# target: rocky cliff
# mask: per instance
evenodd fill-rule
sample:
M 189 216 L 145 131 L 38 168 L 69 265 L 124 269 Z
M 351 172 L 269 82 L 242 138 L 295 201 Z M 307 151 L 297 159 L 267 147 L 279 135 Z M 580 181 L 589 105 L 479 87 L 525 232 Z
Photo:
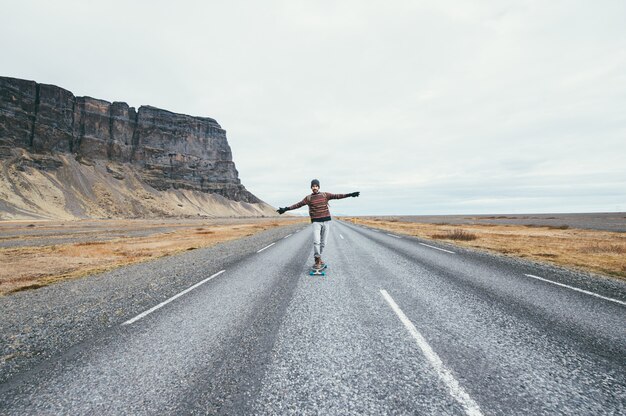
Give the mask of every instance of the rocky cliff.
M 199 200 L 221 196 L 224 201 L 255 205 L 253 212 L 271 213 L 271 208 L 245 189 L 240 182 L 226 137 L 226 133 L 214 119 L 178 114 L 148 106 L 142 106 L 137 110 L 122 102 L 109 102 L 88 97 L 77 97 L 63 88 L 14 78 L 0 77 L 0 159 L 3 163 L 2 177 L 5 183 L 0 206 L 0 212 L 23 191 L 19 185 L 28 185 L 28 175 L 41 179 L 35 187 L 58 186 L 66 201 L 72 190 L 66 187 L 80 185 L 81 178 L 94 186 L 135 189 L 139 185 L 154 198 L 161 192 L 182 194 L 199 193 Z M 85 200 L 70 209 L 80 216 L 81 207 L 90 197 L 88 188 L 79 186 Z M 131 215 L 128 207 L 118 206 L 118 213 L 108 214 L 115 216 Z M 24 194 L 21 199 L 37 199 L 29 194 Z M 43 184 L 42 178 L 48 178 L 49 184 Z M 91 216 L 86 208 L 84 216 Z M 120 181 L 109 183 L 111 178 Z

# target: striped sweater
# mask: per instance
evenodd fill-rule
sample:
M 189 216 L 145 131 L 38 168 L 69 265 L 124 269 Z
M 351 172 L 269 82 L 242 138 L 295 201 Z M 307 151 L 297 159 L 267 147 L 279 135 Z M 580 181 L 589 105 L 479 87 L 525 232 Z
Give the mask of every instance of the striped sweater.
M 326 192 L 319 192 L 316 194 L 311 194 L 307 196 L 301 201 L 289 207 L 288 210 L 291 210 L 299 208 L 305 205 L 309 205 L 309 214 L 311 218 L 311 222 L 331 221 L 331 217 L 329 209 L 328 201 L 332 199 L 340 199 L 347 198 L 349 194 L 334 194 Z

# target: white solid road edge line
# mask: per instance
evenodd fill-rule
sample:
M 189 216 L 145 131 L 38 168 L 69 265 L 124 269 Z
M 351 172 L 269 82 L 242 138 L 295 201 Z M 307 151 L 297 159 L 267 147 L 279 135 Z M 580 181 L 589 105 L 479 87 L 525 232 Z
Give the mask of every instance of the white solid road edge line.
M 131 324 L 140 319 L 171 302 L 181 296 L 212 279 L 221 274 L 226 270 L 222 270 L 194 285 L 174 296 L 163 302 L 133 318 L 123 323 L 122 325 L 127 325 Z
M 447 250 L 437 247 L 423 243 L 418 243 L 421 245 L 435 249 L 449 253 L 454 254 L 456 254 L 457 253 Z
M 259 253 L 274 245 L 275 243 L 276 242 L 272 243 L 265 247 L 257 251 L 257 253 Z
M 537 276 L 530 274 L 525 274 L 526 276 L 540 280 L 546 282 L 571 289 L 576 291 L 590 295 L 606 300 L 620 304 L 626 306 L 626 302 L 611 298 L 606 297 L 595 293 L 571 286 Z
M 415 340 L 423 353 L 435 369 L 439 377 L 447 386 L 451 394 L 463 407 L 468 415 L 476 416 L 483 415 L 478 405 L 464 390 L 448 369 L 444 365 L 440 358 L 432 349 L 424 338 L 391 297 L 383 288 L 379 291 Z

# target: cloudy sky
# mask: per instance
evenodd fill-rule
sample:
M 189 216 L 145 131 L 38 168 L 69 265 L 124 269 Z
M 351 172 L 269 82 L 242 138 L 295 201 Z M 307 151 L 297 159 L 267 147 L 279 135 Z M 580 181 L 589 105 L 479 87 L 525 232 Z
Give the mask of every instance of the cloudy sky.
M 340 193 L 360 190 L 362 197 L 333 202 L 334 214 L 455 214 L 626 211 L 626 4 L 623 0 L 477 1 L 408 0 L 214 1 L 21 1 L 3 1 L 0 17 L 0 74 L 58 85 L 75 93 L 138 106 L 148 104 L 175 112 L 215 118 L 225 128 L 243 185 L 274 207 L 293 204 L 307 194 L 310 179 L 319 177 L 323 190 Z

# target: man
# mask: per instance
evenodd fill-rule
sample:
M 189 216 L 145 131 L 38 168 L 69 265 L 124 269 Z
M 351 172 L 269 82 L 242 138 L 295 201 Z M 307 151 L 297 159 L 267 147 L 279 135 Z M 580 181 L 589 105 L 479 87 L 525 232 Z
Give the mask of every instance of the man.
M 291 206 L 283 208 L 279 208 L 277 211 L 280 215 L 289 210 L 293 210 L 301 207 L 305 205 L 309 205 L 309 213 L 313 227 L 314 247 L 314 255 L 315 263 L 313 267 L 317 269 L 321 269 L 325 267 L 321 257 L 323 251 L 327 241 L 329 232 L 331 217 L 328 204 L 328 201 L 332 199 L 341 199 L 349 197 L 359 197 L 360 192 L 355 192 L 347 194 L 335 194 L 324 192 L 320 192 L 320 181 L 314 178 L 311 182 L 312 194 L 308 195 L 301 201 Z

